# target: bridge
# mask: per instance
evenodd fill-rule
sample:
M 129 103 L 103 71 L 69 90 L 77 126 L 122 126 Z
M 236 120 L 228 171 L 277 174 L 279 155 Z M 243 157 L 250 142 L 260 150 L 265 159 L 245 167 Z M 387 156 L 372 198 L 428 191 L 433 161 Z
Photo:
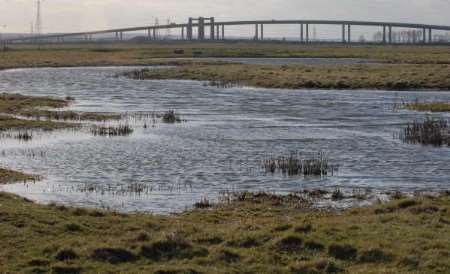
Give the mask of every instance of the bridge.
M 302 43 L 311 43 L 311 37 L 310 30 L 312 25 L 333 25 L 341 28 L 341 43 L 351 43 L 356 41 L 352 37 L 352 27 L 357 26 L 378 28 L 381 37 L 379 42 L 385 44 L 392 44 L 397 42 L 394 38 L 394 29 L 410 29 L 413 37 L 412 43 L 421 44 L 437 43 L 436 39 L 433 39 L 433 32 L 440 31 L 450 32 L 450 26 L 420 24 L 410 23 L 381 22 L 359 21 L 321 20 L 263 20 L 241 21 L 229 21 L 217 22 L 214 17 L 201 17 L 197 18 L 189 18 L 188 22 L 183 24 L 171 23 L 173 24 L 113 29 L 83 32 L 28 36 L 11 39 L 1 41 L 6 44 L 13 43 L 67 42 L 67 40 L 88 41 L 92 41 L 94 35 L 99 35 L 112 34 L 115 41 L 124 41 L 124 33 L 140 31 L 145 32 L 145 40 L 154 41 L 160 40 L 157 34 L 158 30 L 179 30 L 181 40 L 192 41 L 197 40 L 201 41 L 208 40 L 228 40 L 225 33 L 226 27 L 237 26 L 254 26 L 254 32 L 250 39 L 257 41 L 265 41 L 264 26 L 271 25 L 294 25 L 298 26 L 298 41 Z M 209 30 L 209 36 L 205 35 L 205 30 Z M 196 35 L 194 35 L 194 30 L 197 30 Z

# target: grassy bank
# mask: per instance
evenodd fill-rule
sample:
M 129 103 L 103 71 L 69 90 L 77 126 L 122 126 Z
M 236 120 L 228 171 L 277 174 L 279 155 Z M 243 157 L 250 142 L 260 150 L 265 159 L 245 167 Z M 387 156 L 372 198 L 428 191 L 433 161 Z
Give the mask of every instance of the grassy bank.
M 88 113 L 68 111 L 55 111 L 55 109 L 67 107 L 70 103 L 72 99 L 60 99 L 45 97 L 26 96 L 17 94 L 8 94 L 4 93 L 0 95 L 0 130 L 10 130 L 37 129 L 50 130 L 77 126 L 73 123 L 57 122 L 60 121 L 73 120 L 100 121 L 114 119 L 119 119 L 120 115 L 116 114 L 102 113 Z M 24 117 L 28 119 L 21 119 L 16 117 Z
M 446 102 L 432 102 L 426 103 L 416 102 L 414 103 L 408 103 L 404 104 L 405 108 L 410 110 L 426 112 L 450 112 L 450 103 Z
M 330 88 L 411 89 L 450 89 L 450 47 L 426 46 L 422 47 L 408 46 L 355 46 L 333 45 L 307 45 L 279 43 L 241 43 L 147 43 L 138 44 L 120 43 L 112 44 L 22 45 L 13 45 L 6 51 L 0 52 L 0 69 L 27 67 L 99 66 L 120 65 L 182 65 L 182 68 L 177 68 L 157 73 L 151 73 L 146 76 L 152 79 L 181 79 L 214 80 L 223 84 L 245 84 L 251 86 L 274 88 Z M 162 58 L 189 58 L 192 57 L 234 57 L 323 58 L 358 58 L 374 60 L 383 63 L 375 65 L 334 65 L 284 66 L 230 65 L 222 66 L 192 60 L 168 59 Z
M 450 90 L 450 65 L 409 65 L 401 64 L 365 65 L 342 65 L 314 66 L 300 65 L 278 66 L 233 64 L 197 64 L 193 64 L 158 70 L 145 70 L 135 73 L 129 73 L 131 77 L 139 79 L 183 79 L 209 81 L 214 85 L 222 86 L 239 85 L 268 88 L 282 88 L 295 89 L 302 88 L 325 89 L 375 89 L 398 90 L 423 89 Z
M 13 171 L 5 169 L 0 168 L 0 185 L 9 183 L 14 182 L 20 182 L 34 180 L 40 179 L 38 178 L 40 177 L 27 174 L 21 172 Z
M 284 58 L 288 57 L 313 58 L 357 58 L 370 59 L 393 63 L 426 64 L 450 64 L 450 49 L 446 46 L 375 46 L 321 45 L 304 45 L 292 43 L 251 43 L 236 42 L 232 43 L 147 43 L 135 44 L 127 43 L 105 44 L 66 44 L 60 45 L 56 44 L 40 45 L 11 45 L 8 51 L 0 52 L 0 68 L 44 66 L 69 66 L 92 65 L 122 65 L 147 64 L 157 58 L 192 57 L 273 57 Z M 176 49 L 182 49 L 183 52 L 174 53 Z
M 383 273 L 446 273 L 450 267 L 449 257 L 450 243 L 450 200 L 448 195 L 437 198 L 425 197 L 395 200 L 389 204 L 349 210 L 339 213 L 314 212 L 301 206 L 301 201 L 291 197 L 277 197 L 269 195 L 250 195 L 210 209 L 196 210 L 173 216 L 126 215 L 102 211 L 38 205 L 12 195 L 0 193 L 0 272 L 43 273 L 175 273 Z

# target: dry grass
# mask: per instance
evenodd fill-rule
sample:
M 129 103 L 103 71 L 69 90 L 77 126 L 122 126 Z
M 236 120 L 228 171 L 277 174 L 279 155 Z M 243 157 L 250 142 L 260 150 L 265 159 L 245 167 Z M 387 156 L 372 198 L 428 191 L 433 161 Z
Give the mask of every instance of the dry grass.
M 289 44 L 283 43 L 245 43 L 241 42 L 227 43 L 163 43 L 133 44 L 129 43 L 105 44 L 73 44 L 59 45 L 55 44 L 41 45 L 12 45 L 8 51 L 0 53 L 0 68 L 27 67 L 58 66 L 112 65 L 139 65 L 157 62 L 154 58 L 191 57 L 195 56 L 208 57 L 277 57 L 284 58 L 288 57 L 339 58 L 368 58 L 393 63 L 426 64 L 450 64 L 450 49 L 446 46 L 368 46 L 328 45 L 302 45 L 294 43 Z M 181 49 L 183 54 L 175 53 L 177 49 Z
M 52 205 L 48 206 L 37 205 L 12 195 L 0 193 L 0 264 L 2 272 L 11 273 L 17 272 L 94 273 L 327 273 L 446 273 L 450 267 L 448 259 L 450 244 L 450 196 L 424 197 L 396 200 L 386 205 L 355 209 L 337 213 L 313 212 L 278 202 L 291 199 L 266 195 L 249 195 L 249 199 L 235 200 L 217 207 L 195 210 L 172 216 L 130 215 Z
M 419 102 L 417 101 L 413 103 L 407 103 L 403 105 L 406 109 L 417 111 L 428 112 L 450 112 L 450 103 L 448 102 Z
M 38 176 L 30 175 L 20 172 L 3 169 L 0 168 L 0 185 L 3 184 L 15 182 L 21 182 L 40 179 L 39 178 Z
M 296 89 L 300 88 L 321 89 L 371 89 L 404 90 L 429 89 L 444 90 L 450 89 L 450 65 L 420 65 L 398 64 L 368 65 L 338 65 L 316 66 L 300 65 L 278 66 L 237 64 L 194 64 L 158 70 L 147 70 L 139 77 L 146 79 L 183 79 L 209 81 L 214 85 L 223 86 L 240 85 L 269 88 L 281 88 Z

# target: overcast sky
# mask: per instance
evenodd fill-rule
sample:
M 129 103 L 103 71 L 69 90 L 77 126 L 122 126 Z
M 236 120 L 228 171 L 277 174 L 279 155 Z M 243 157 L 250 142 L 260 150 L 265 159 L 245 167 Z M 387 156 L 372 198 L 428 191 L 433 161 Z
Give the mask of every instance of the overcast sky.
M 44 32 L 70 32 L 120 27 L 149 25 L 154 22 L 155 17 L 159 18 L 161 22 L 166 22 L 168 18 L 177 23 L 186 22 L 189 16 L 213 16 L 219 20 L 262 19 L 334 19 L 379 21 L 377 20 L 450 25 L 450 0 L 43 0 L 42 8 L 43 26 Z M 30 23 L 35 21 L 36 15 L 36 0 L 0 0 L 0 32 L 30 32 Z

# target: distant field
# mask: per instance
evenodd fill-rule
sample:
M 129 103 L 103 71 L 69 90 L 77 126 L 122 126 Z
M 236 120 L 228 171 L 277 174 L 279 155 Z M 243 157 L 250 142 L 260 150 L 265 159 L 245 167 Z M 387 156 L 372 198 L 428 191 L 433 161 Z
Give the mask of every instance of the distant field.
M 279 43 L 246 43 L 242 42 L 212 43 L 179 43 L 145 43 L 139 44 L 125 43 L 103 44 L 56 44 L 34 45 L 13 45 L 8 47 L 6 51 L 0 51 L 0 68 L 56 66 L 131 65 L 140 65 L 153 64 L 155 58 L 193 57 L 277 57 L 334 58 L 359 58 L 372 59 L 392 63 L 427 64 L 450 64 L 450 46 L 397 46 L 319 45 L 304 45 L 292 43 L 287 44 Z M 182 49 L 183 53 L 175 53 L 175 49 Z

